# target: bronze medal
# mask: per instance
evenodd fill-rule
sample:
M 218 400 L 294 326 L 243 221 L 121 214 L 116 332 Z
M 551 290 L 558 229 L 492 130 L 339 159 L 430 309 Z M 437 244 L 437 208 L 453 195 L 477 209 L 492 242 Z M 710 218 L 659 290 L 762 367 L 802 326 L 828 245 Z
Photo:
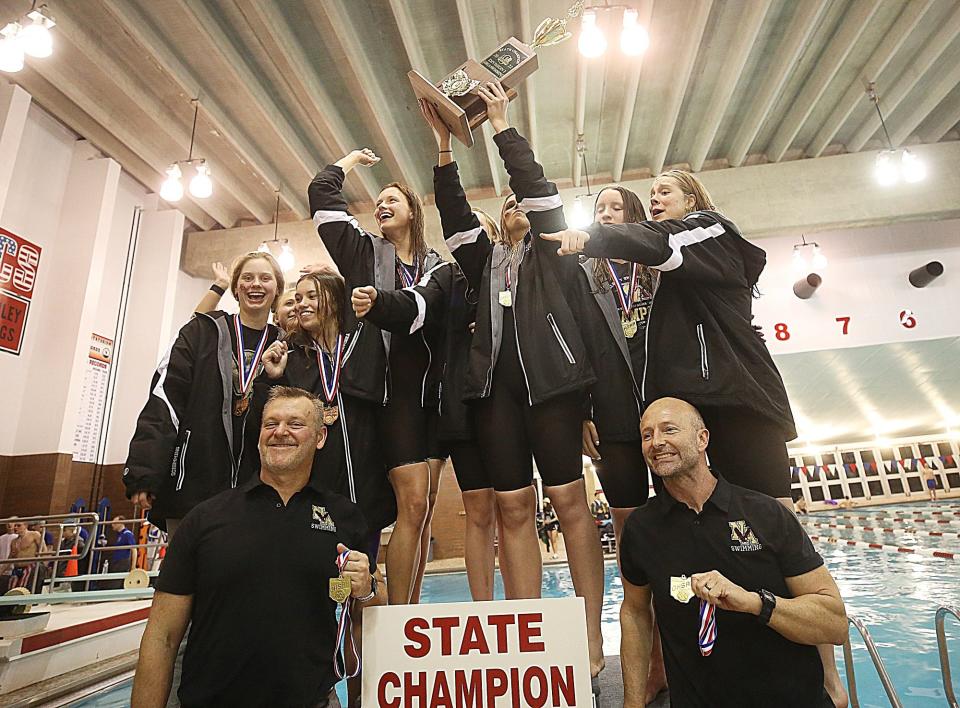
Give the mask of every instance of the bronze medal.
M 623 332 L 626 338 L 631 339 L 637 334 L 638 328 L 637 322 L 634 318 L 629 320 L 622 320 L 622 326 Z
M 333 425 L 337 420 L 339 416 L 339 409 L 337 405 L 327 404 L 322 406 L 322 421 L 325 426 Z
M 349 579 L 342 576 L 329 579 L 329 594 L 331 599 L 338 604 L 345 602 L 351 593 L 351 584 Z
M 233 412 L 235 416 L 242 416 L 247 410 L 249 406 L 249 397 L 243 396 L 234 403 Z

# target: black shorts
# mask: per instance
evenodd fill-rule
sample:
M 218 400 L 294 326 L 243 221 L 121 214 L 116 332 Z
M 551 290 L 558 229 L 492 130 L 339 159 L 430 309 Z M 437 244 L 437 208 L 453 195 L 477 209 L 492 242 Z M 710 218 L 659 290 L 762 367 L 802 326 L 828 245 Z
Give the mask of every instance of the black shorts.
M 422 402 L 424 377 L 429 364 L 429 355 L 420 335 L 394 335 L 391 340 L 390 365 L 391 388 L 389 402 L 377 412 L 377 434 L 386 468 L 391 469 L 432 459 L 446 459 L 446 454 L 438 439 L 439 420 L 435 407 L 424 408 Z
M 533 478 L 533 458 L 545 486 L 560 486 L 582 478 L 581 434 L 583 394 L 577 392 L 560 395 L 531 407 L 512 329 L 505 323 L 503 340 L 494 372 L 490 396 L 474 403 L 474 419 L 478 443 L 483 451 L 483 462 L 493 488 L 497 491 L 514 491 L 530 486 Z
M 479 446 L 475 441 L 458 441 L 449 443 L 450 453 L 454 471 L 461 492 L 489 489 L 493 486 L 484 467 Z
M 737 407 L 719 407 L 703 406 L 698 408 L 710 433 L 707 454 L 711 469 L 716 476 L 721 476 L 730 483 L 777 498 L 787 498 L 791 496 L 790 463 L 782 429 L 774 422 L 748 409 Z
M 597 447 L 602 459 L 594 461 L 602 489 L 611 508 L 629 508 L 641 506 L 647 501 L 649 490 L 648 469 L 642 453 L 642 445 L 640 441 L 620 442 L 613 441 L 605 442 L 601 435 L 601 444 Z

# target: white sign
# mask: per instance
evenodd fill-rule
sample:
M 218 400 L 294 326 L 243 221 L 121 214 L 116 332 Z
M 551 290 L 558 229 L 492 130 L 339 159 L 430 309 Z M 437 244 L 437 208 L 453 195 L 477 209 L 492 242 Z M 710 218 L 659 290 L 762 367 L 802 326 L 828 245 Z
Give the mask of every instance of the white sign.
M 590 708 L 592 699 L 583 598 L 573 598 L 369 607 L 363 611 L 363 666 L 362 705 L 366 708 L 523 708 L 534 708 L 578 706 Z

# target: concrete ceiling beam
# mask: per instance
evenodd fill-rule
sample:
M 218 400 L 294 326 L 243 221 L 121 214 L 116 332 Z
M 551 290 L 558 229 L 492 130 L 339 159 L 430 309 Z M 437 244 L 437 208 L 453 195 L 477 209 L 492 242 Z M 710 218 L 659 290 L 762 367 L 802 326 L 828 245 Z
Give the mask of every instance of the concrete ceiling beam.
M 720 125 L 729 107 L 731 97 L 738 83 L 750 52 L 753 47 L 764 19 L 773 0 L 755 0 L 744 6 L 737 31 L 738 35 L 737 41 L 727 53 L 723 66 L 719 73 L 720 81 L 713 89 L 705 114 L 704 122 L 698 130 L 694 144 L 690 151 L 689 160 L 691 171 L 699 172 L 702 168 Z
M 538 143 L 538 130 L 536 114 L 536 94 L 534 81 L 532 75 L 523 84 L 521 93 L 524 103 L 527 126 L 527 137 L 532 147 L 536 150 Z M 517 10 L 520 20 L 521 35 L 520 40 L 527 43 L 533 41 L 533 30 L 530 15 L 530 3 L 526 0 L 517 0 Z M 400 0 L 391 0 L 395 2 Z
M 274 44 L 285 62 L 293 71 L 281 72 L 287 82 L 299 82 L 302 92 L 308 97 L 309 103 L 304 107 L 317 127 L 333 155 L 331 161 L 336 160 L 355 149 L 355 142 L 348 127 L 335 109 L 336 103 L 324 86 L 303 49 L 276 4 L 259 0 L 243 3 L 241 10 L 254 32 L 263 32 Z M 346 180 L 357 187 L 363 199 L 373 203 L 381 190 L 372 172 L 363 169 L 351 171 Z
M 924 16 L 935 5 L 935 0 L 924 0 L 907 3 L 902 11 L 869 58 L 858 75 L 851 83 L 840 100 L 806 149 L 805 154 L 811 157 L 818 157 L 831 142 L 857 106 L 864 100 L 866 85 L 877 78 L 897 53 Z
M 429 78 L 427 63 L 422 50 L 421 42 L 418 38 L 415 24 L 409 12 L 407 0 L 389 0 L 390 9 L 394 17 L 408 61 L 412 69 Z
M 960 122 L 960 93 L 956 93 L 947 103 L 941 104 L 941 108 L 942 118 L 926 127 L 920 135 L 922 142 L 927 143 L 936 143 L 943 139 L 950 130 Z
M 943 70 L 937 70 L 927 78 L 923 92 L 916 100 L 904 105 L 906 112 L 902 111 L 894 116 L 893 120 L 887 123 L 892 123 L 891 140 L 896 147 L 903 144 L 913 132 L 940 104 L 960 83 L 960 62 L 954 62 Z
M 960 3 L 954 10 L 937 31 L 923 46 L 907 65 L 904 71 L 890 87 L 878 86 L 882 109 L 885 115 L 889 117 L 916 85 L 920 78 L 936 65 L 942 54 L 949 47 L 960 32 Z M 847 152 L 856 152 L 861 150 L 866 142 L 876 134 L 880 127 L 878 118 L 872 112 L 861 124 L 847 144 Z
M 150 116 L 157 122 L 159 132 L 166 134 L 177 146 L 177 153 L 169 156 L 165 165 L 161 165 L 158 171 L 159 179 L 163 179 L 166 167 L 175 160 L 187 155 L 190 143 L 190 130 L 177 124 L 172 118 L 170 108 L 131 77 L 127 69 L 102 50 L 102 46 L 83 27 L 72 13 L 68 4 L 57 9 L 57 24 L 66 39 L 90 60 L 99 69 L 106 80 L 114 84 L 122 94 L 133 100 Z M 272 212 L 222 165 L 206 158 L 217 183 L 258 220 L 265 223 L 271 220 Z M 216 192 L 210 200 L 197 204 L 203 208 L 209 203 L 217 203 Z M 136 152 L 142 152 L 136 145 L 142 141 L 138 140 L 130 147 Z M 193 107 L 186 103 L 184 109 L 188 108 L 192 119 Z M 233 223 L 220 223 L 228 229 Z M 112 124 L 117 118 L 108 114 Z M 38 69 L 43 72 L 42 65 L 38 64 Z
M 626 155 L 635 112 L 639 83 L 643 65 L 644 54 L 631 60 L 630 68 L 628 74 L 616 132 L 611 173 L 614 182 L 619 182 L 622 178 Z M 649 31 L 651 23 L 653 7 L 653 0 L 642 0 L 638 8 L 638 24 Z
M 650 162 L 651 172 L 655 175 L 662 171 L 678 120 L 684 97 L 688 89 L 700 46 L 703 39 L 713 0 L 699 0 L 690 10 L 686 27 L 686 36 L 683 46 L 677 48 L 672 58 L 676 61 L 671 71 L 672 80 L 659 125 L 659 132 L 655 134 Z
M 820 56 L 799 94 L 791 103 L 791 107 L 786 116 L 781 122 L 766 150 L 766 155 L 770 161 L 779 162 L 790 147 L 799 132 L 831 82 L 856 44 L 867 25 L 881 6 L 882 0 L 855 0 L 844 16 L 841 24 Z
M 742 164 L 793 70 L 794 66 L 810 38 L 817 23 L 829 4 L 829 0 L 806 0 L 796 4 L 796 11 L 784 35 L 784 40 L 773 59 L 768 63 L 761 86 L 750 103 L 742 111 L 743 119 L 731 143 L 727 159 L 729 165 L 736 168 Z
M 324 20 L 333 31 L 320 35 L 330 44 L 338 45 L 344 58 L 343 67 L 349 70 L 355 78 L 355 85 L 361 88 L 354 96 L 356 103 L 355 107 L 376 140 L 377 144 L 368 146 L 383 158 L 394 178 L 407 184 L 423 193 L 425 182 L 407 148 L 409 136 L 402 135 L 393 119 L 393 115 L 397 108 L 395 100 L 391 101 L 380 87 L 376 69 L 367 53 L 359 49 L 369 44 L 368 38 L 360 35 L 350 21 L 348 12 L 339 0 L 326 0 L 320 3 L 308 3 L 307 8 L 318 28 Z
M 205 116 L 242 160 L 248 164 L 253 172 L 267 184 L 270 190 L 281 189 L 281 199 L 298 218 L 305 218 L 309 215 L 304 188 L 294 189 L 277 171 L 220 104 L 210 96 L 203 83 L 178 57 L 166 41 L 155 31 L 136 7 L 126 0 L 102 0 L 104 6 L 130 36 L 144 49 L 187 95 L 196 97 L 202 92 L 204 96 L 202 105 Z
M 493 140 L 494 132 L 488 120 L 482 124 L 483 140 L 483 148 L 490 173 L 492 183 L 497 196 L 503 194 L 504 174 L 504 169 L 497 149 Z M 458 19 L 466 51 L 467 57 L 479 61 L 480 56 L 476 42 L 476 33 L 470 8 L 467 0 L 456 0 Z

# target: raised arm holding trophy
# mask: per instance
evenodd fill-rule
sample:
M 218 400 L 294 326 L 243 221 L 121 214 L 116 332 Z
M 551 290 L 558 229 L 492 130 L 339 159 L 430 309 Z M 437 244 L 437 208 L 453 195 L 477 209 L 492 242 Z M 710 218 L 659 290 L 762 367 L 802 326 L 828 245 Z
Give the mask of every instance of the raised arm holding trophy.
M 572 35 L 566 31 L 567 22 L 582 13 L 585 0 L 576 0 L 562 19 L 547 18 L 539 24 L 529 45 L 511 36 L 482 61 L 469 59 L 437 84 L 432 83 L 417 71 L 409 71 L 408 76 L 417 98 L 426 100 L 434 106 L 441 119 L 458 139 L 469 148 L 474 144 L 472 131 L 487 119 L 485 104 L 476 91 L 478 86 L 499 81 L 511 100 L 517 96 L 516 87 L 539 67 L 536 49 L 560 43 Z

